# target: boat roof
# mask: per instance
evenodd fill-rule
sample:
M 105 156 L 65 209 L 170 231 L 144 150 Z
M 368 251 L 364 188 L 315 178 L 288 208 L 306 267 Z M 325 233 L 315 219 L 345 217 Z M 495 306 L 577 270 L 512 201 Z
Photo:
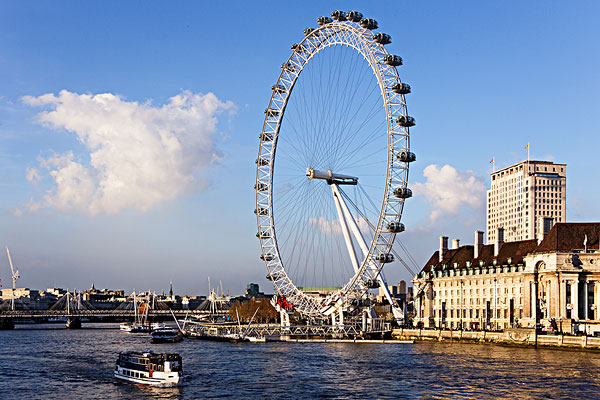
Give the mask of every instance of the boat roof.
M 130 350 L 125 350 L 120 352 L 120 355 L 130 355 L 140 357 L 162 356 L 167 357 L 171 356 L 175 356 L 179 357 L 181 356 L 177 353 L 161 353 L 155 352 L 152 350 L 148 349 L 142 352 L 138 351 Z

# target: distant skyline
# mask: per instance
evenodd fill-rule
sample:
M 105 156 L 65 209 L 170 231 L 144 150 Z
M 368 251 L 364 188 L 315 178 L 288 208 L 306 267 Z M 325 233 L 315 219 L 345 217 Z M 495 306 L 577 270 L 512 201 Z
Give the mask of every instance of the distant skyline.
M 19 287 L 107 288 L 163 291 L 172 279 L 175 292 L 182 294 L 207 294 L 209 276 L 215 287 L 221 280 L 224 290 L 241 294 L 248 282 L 260 283 L 261 291 L 272 293 L 256 237 L 253 187 L 259 134 L 271 91 L 292 44 L 301 40 L 304 27 L 315 26 L 317 17 L 338 9 L 355 9 L 378 21 L 380 30 L 393 36 L 388 51 L 401 55 L 405 62 L 398 73 L 413 89 L 407 99 L 409 112 L 418 123 L 411 131 L 411 150 L 417 154 L 408 181 L 416 196 L 407 201 L 402 220 L 408 229 L 399 237 L 421 267 L 438 247 L 440 234 L 472 244 L 475 230 L 485 229 L 485 196 L 494 157 L 496 170 L 526 159 L 528 142 L 531 160 L 548 160 L 567 164 L 567 222 L 600 221 L 598 179 L 600 60 L 597 50 L 599 4 L 591 1 L 566 2 L 404 2 L 202 3 L 198 2 L 86 3 L 71 1 L 56 3 L 4 1 L 0 7 L 0 181 L 0 248 L 9 245 L 14 264 L 20 271 Z M 412 277 L 396 262 L 385 269 L 389 285 Z M 8 260 L 4 253 L 0 257 L 2 288 L 12 287 Z

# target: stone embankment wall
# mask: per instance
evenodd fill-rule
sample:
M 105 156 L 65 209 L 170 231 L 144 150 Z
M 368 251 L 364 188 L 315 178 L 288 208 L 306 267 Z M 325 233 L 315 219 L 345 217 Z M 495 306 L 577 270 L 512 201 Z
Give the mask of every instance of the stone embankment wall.
M 600 337 L 558 335 L 536 334 L 533 329 L 519 328 L 508 329 L 502 332 L 433 330 L 429 329 L 411 329 L 400 328 L 392 330 L 392 335 L 393 339 L 414 340 L 459 341 L 464 342 L 496 343 L 506 345 L 548 347 L 581 349 L 592 350 L 600 350 Z

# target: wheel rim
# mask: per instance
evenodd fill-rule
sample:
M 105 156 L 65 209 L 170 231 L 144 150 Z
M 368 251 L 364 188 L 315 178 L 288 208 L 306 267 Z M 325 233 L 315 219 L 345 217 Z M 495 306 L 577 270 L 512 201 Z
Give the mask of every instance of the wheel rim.
M 367 282 L 375 279 L 385 263 L 375 260 L 378 255 L 389 253 L 396 234 L 387 229 L 389 222 L 400 222 L 405 199 L 393 196 L 393 190 L 407 187 L 409 162 L 399 160 L 397 156 L 402 151 L 409 152 L 409 127 L 396 124 L 397 117 L 401 115 L 407 116 L 405 96 L 392 91 L 393 85 L 401 81 L 396 68 L 385 63 L 384 58 L 389 54 L 384 47 L 373 40 L 373 33 L 355 23 L 344 21 L 333 21 L 313 30 L 294 48 L 290 57 L 282 66 L 282 71 L 276 83 L 266 113 L 260 140 L 256 179 L 256 206 L 258 234 L 268 274 L 273 281 L 277 293 L 285 296 L 302 313 L 312 316 L 327 315 L 334 308 L 345 306 L 350 300 L 367 292 Z M 283 125 L 290 124 L 288 105 L 294 105 L 292 93 L 302 85 L 301 74 L 306 73 L 319 55 L 334 48 L 345 47 L 353 49 L 355 55 L 364 59 L 374 75 L 382 107 L 386 140 L 385 159 L 385 173 L 381 171 L 382 190 L 379 202 L 379 213 L 371 222 L 373 226 L 372 234 L 367 240 L 369 248 L 357 271 L 352 271 L 339 288 L 324 298 L 314 298 L 299 289 L 298 272 L 291 269 L 292 262 L 289 253 L 277 239 L 284 232 L 285 217 L 281 211 L 282 219 L 277 219 L 277 188 L 284 180 L 278 176 L 276 153 L 286 140 L 280 134 Z M 280 224 L 279 232 L 275 220 Z

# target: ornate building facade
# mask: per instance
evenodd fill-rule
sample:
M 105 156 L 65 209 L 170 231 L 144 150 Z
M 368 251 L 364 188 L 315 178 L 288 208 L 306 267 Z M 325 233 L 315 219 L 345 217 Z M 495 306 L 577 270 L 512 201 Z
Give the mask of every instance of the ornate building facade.
M 512 327 L 532 327 L 537 323 L 567 332 L 583 328 L 600 331 L 600 265 L 600 223 L 557 223 L 547 233 L 548 221 L 541 219 L 538 239 L 509 242 L 498 240 L 493 244 L 483 245 L 483 232 L 475 232 L 475 245 L 460 246 L 457 239 L 449 250 L 447 237 L 440 237 L 440 247 L 413 280 L 414 288 L 415 322 L 425 327 L 464 329 L 490 329 L 497 330 Z M 500 227 L 494 237 L 502 239 L 502 231 Z

